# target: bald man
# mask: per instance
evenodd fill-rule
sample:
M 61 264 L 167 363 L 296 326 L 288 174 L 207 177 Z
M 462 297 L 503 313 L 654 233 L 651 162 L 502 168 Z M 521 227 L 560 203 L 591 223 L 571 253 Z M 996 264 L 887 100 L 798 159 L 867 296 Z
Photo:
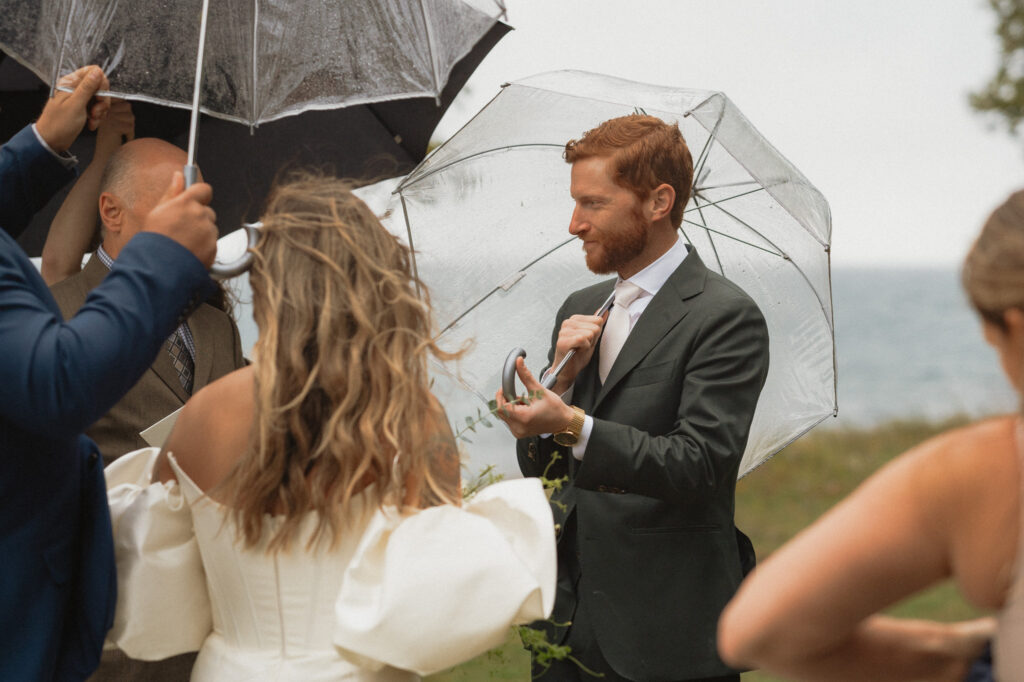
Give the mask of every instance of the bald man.
M 202 304 L 168 339 L 162 352 L 137 384 L 103 417 L 86 432 L 98 444 L 106 465 L 126 452 L 147 446 L 139 432 L 181 407 L 193 393 L 208 383 L 244 365 L 238 330 L 230 316 L 211 305 Z M 173 145 L 155 138 L 143 138 L 126 143 L 112 156 L 101 181 L 98 202 L 102 231 L 102 243 L 82 271 L 52 286 L 51 290 L 64 316 L 68 319 L 82 306 L 89 292 L 101 282 L 125 245 L 139 231 L 143 219 L 158 201 L 175 171 L 180 171 L 187 160 L 186 152 Z

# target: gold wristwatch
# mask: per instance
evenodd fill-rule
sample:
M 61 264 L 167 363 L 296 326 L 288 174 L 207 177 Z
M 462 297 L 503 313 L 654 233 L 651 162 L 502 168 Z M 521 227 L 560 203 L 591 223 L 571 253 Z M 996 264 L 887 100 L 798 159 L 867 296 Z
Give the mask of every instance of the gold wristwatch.
M 572 418 L 566 427 L 561 431 L 553 434 L 553 440 L 558 444 L 564 446 L 572 446 L 576 445 L 580 437 L 584 423 L 585 413 L 583 409 L 577 406 L 572 406 L 574 413 Z

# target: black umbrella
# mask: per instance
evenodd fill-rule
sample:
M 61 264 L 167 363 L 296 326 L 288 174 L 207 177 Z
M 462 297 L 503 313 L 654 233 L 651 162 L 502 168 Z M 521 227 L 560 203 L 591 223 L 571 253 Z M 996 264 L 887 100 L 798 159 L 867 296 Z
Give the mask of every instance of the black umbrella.
M 205 178 L 214 188 L 213 204 L 222 235 L 234 231 L 245 221 L 255 220 L 275 176 L 286 167 L 314 166 L 342 176 L 369 179 L 391 177 L 406 173 L 425 157 L 433 129 L 480 62 L 511 27 L 498 21 L 454 67 L 438 102 L 429 96 L 321 111 L 309 111 L 260 125 L 250 131 L 247 126 L 204 115 L 199 128 L 200 165 Z M 39 115 L 50 89 L 30 71 L 0 53 L 0 135 L 4 141 Z M 133 102 L 137 137 L 159 137 L 184 148 L 188 142 L 189 111 L 141 102 Z M 18 241 L 30 255 L 40 255 L 48 227 L 67 192 L 61 192 L 38 213 Z M 71 149 L 83 166 L 91 160 L 94 136 L 86 131 Z

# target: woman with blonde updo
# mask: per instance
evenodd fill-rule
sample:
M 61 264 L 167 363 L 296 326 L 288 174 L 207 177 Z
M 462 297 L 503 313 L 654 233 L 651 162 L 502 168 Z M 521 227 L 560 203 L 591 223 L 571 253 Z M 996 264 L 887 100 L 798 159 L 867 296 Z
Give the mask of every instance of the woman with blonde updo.
M 724 660 L 736 666 L 761 667 L 794 680 L 962 680 L 989 637 L 993 637 L 997 681 L 1024 680 L 1024 505 L 1024 422 L 1019 414 L 987 420 L 936 436 L 889 463 L 840 504 L 770 557 L 750 575 L 724 613 L 719 624 L 719 649 Z M 980 315 L 985 338 L 998 352 L 1006 375 L 1018 393 L 1024 393 L 1024 193 L 1016 192 L 991 215 L 968 255 L 963 268 L 963 284 L 971 302 Z M 882 610 L 910 595 L 948 577 L 953 579 L 966 599 L 981 610 L 998 612 L 998 616 L 959 623 L 912 621 L 879 615 Z
M 133 658 L 153 659 L 200 647 L 192 680 L 410 680 L 461 661 L 503 641 L 510 624 L 546 617 L 554 595 L 554 537 L 550 509 L 540 486 L 522 480 L 495 485 L 460 509 L 459 454 L 442 408 L 429 390 L 427 358 L 451 359 L 433 342 L 429 301 L 411 269 L 411 251 L 387 231 L 343 181 L 304 174 L 276 187 L 268 202 L 250 276 L 255 320 L 259 329 L 252 365 L 209 385 L 188 401 L 161 453 L 152 448 L 130 454 L 107 470 L 118 557 L 120 603 L 110 639 Z

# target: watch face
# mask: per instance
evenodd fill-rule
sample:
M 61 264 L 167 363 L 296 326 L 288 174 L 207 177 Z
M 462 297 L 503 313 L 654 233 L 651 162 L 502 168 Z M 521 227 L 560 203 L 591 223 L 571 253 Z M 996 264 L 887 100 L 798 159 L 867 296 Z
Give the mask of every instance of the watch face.
M 553 435 L 553 439 L 557 444 L 565 446 L 573 446 L 578 442 L 579 438 L 578 436 L 571 432 L 560 432 Z

